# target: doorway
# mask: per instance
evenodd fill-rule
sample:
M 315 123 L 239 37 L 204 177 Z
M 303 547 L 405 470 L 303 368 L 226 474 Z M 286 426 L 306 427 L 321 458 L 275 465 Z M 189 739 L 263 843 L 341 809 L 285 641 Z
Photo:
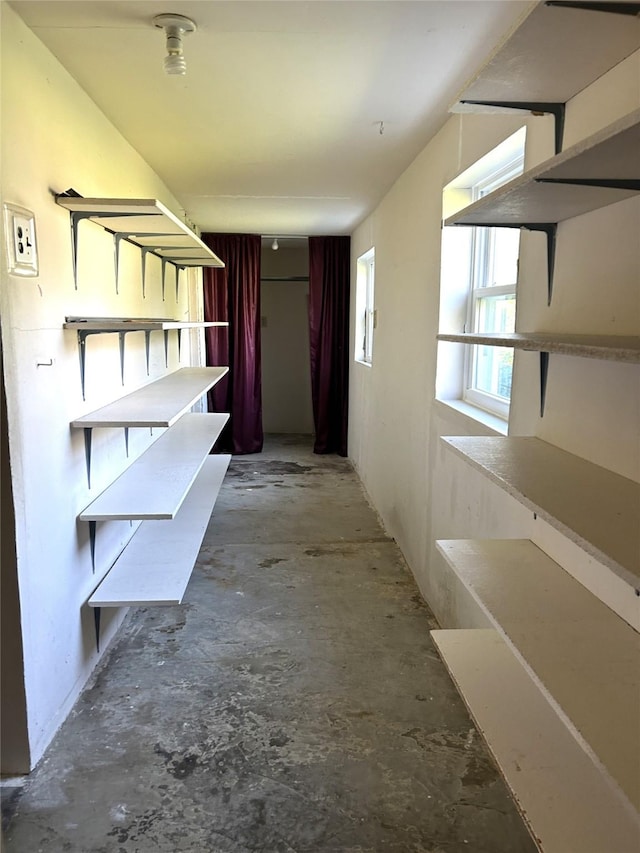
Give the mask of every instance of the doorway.
M 311 394 L 309 339 L 309 265 L 307 238 L 279 238 L 263 237 L 261 259 L 261 339 L 262 361 L 262 420 L 265 433 L 313 435 L 314 430 Z

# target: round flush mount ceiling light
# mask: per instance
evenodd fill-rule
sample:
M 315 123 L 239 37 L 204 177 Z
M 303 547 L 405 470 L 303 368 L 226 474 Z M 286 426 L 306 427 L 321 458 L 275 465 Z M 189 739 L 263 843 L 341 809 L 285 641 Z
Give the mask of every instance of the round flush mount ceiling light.
M 185 16 L 177 14 L 161 14 L 154 17 L 153 22 L 155 26 L 165 30 L 167 55 L 164 60 L 164 70 L 169 75 L 186 75 L 186 61 L 183 54 L 182 39 L 185 34 L 195 32 L 197 28 L 193 20 Z

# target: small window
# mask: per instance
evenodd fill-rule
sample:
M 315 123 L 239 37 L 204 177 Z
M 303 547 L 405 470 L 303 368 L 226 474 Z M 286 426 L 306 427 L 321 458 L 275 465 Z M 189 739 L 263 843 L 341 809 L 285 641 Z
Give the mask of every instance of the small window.
M 464 331 L 472 333 L 508 333 L 515 331 L 516 291 L 520 237 L 520 228 L 473 227 L 463 228 L 443 228 L 443 260 L 440 328 L 444 331 Z M 506 420 L 509 413 L 513 365 L 513 349 L 478 345 L 466 345 L 462 361 L 451 360 L 452 365 L 457 365 L 458 379 L 450 374 L 444 377 L 439 365 L 438 386 L 451 389 L 442 399 L 455 398 Z M 446 188 L 443 194 L 443 205 L 458 209 L 485 196 L 523 172 L 525 132 L 523 128 L 475 164 Z
M 375 250 L 371 249 L 357 260 L 356 293 L 356 323 L 355 346 L 355 360 L 368 365 L 372 364 L 374 330 L 376 325 L 376 313 L 374 305 L 375 257 Z

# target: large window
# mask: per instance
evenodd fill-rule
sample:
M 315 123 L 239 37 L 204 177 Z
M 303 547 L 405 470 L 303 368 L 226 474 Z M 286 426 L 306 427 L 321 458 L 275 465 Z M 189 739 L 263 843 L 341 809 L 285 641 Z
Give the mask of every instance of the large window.
M 515 331 L 516 297 L 520 233 L 518 228 L 462 227 L 443 228 L 443 245 L 442 291 L 440 327 L 442 331 L 462 331 L 480 333 L 506 333 Z M 439 358 L 438 384 L 449 389 L 448 393 L 437 396 L 451 397 L 504 419 L 508 418 L 513 370 L 513 349 L 476 345 L 465 347 L 461 360 L 449 359 L 442 371 Z M 443 199 L 446 215 L 486 195 L 522 173 L 524 162 L 524 128 L 483 158 L 446 188 Z M 441 374 L 444 369 L 450 373 L 443 381 Z M 457 373 L 457 378 L 451 376 L 452 371 Z
M 355 360 L 371 366 L 373 354 L 373 340 L 376 316 L 374 302 L 375 260 L 375 252 L 373 248 L 357 259 L 356 291 L 356 323 L 355 346 Z

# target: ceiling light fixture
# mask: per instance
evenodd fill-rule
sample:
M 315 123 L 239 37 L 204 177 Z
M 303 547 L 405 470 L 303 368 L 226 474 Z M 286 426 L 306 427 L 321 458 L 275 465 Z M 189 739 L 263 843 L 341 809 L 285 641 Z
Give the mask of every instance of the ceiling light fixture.
M 166 34 L 166 45 L 167 55 L 164 60 L 164 70 L 167 75 L 186 75 L 186 61 L 183 54 L 182 39 L 184 35 L 196 31 L 197 27 L 194 21 L 187 17 L 177 14 L 161 14 L 154 17 L 153 22 L 156 27 L 164 29 Z
M 271 248 L 275 251 L 278 250 L 279 247 L 278 240 L 277 238 L 274 238 Z

